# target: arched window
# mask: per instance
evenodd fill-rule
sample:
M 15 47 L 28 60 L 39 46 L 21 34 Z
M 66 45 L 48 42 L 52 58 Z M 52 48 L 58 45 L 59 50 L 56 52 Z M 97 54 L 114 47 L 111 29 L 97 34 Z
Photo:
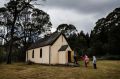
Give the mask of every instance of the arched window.
M 32 58 L 34 58 L 34 49 L 32 52 Z
M 40 58 L 42 58 L 42 47 L 40 50 Z

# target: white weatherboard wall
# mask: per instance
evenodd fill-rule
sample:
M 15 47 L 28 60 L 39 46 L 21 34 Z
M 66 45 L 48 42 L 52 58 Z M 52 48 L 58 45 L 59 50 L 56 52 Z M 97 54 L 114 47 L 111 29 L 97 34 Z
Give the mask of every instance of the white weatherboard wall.
M 42 47 L 36 48 L 34 50 L 34 58 L 32 58 L 32 55 L 33 49 L 27 51 L 26 54 L 26 61 L 30 60 L 31 61 L 35 63 L 48 64 L 67 64 L 68 62 L 68 51 L 72 51 L 72 50 L 69 46 L 64 36 L 62 35 L 60 35 L 58 39 L 57 37 L 57 39 L 54 43 L 53 45 L 50 45 Z M 63 45 L 68 45 L 67 49 L 64 51 L 58 51 L 61 47 Z M 42 48 L 42 58 L 40 58 L 40 49 Z M 73 58 L 74 52 L 71 52 L 71 58 L 73 62 Z
M 67 60 L 67 52 L 61 51 L 59 53 L 59 63 L 62 64 L 66 64 L 67 62 L 66 58 Z
M 61 47 L 63 45 L 68 45 L 67 41 L 66 40 L 62 34 L 51 47 L 51 63 L 54 64 L 60 64 L 59 61 L 59 51 L 58 51 Z M 66 51 L 62 51 L 65 53 L 66 53 Z M 69 49 L 70 51 L 72 50 L 70 49 Z
M 44 47 L 36 48 L 34 49 L 34 58 L 32 58 L 32 51 L 33 51 L 33 49 L 30 50 L 28 50 L 28 60 L 32 61 L 32 62 L 34 62 L 34 63 L 43 63 L 43 64 L 49 64 L 49 46 L 44 46 Z M 42 58 L 40 58 L 40 50 L 42 48 Z M 26 56 L 27 56 L 27 55 Z M 27 57 L 26 57 L 27 58 Z M 27 59 L 26 60 L 27 60 Z

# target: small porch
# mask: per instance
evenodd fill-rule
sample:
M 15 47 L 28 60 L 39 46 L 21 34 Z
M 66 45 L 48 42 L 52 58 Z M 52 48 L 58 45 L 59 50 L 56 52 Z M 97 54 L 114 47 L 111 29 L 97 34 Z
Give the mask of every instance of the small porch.
M 65 45 L 61 46 L 61 47 L 58 52 L 59 57 L 58 55 L 59 59 L 59 64 L 64 64 L 73 63 L 74 61 L 74 52 L 70 49 L 71 48 L 67 46 L 69 45 Z

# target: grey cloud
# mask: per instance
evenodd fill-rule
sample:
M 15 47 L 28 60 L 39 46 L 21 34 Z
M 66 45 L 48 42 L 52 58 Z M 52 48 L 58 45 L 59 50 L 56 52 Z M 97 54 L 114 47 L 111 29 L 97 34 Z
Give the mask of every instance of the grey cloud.
M 46 6 L 53 7 L 58 7 L 70 9 L 75 9 L 83 13 L 101 13 L 105 12 L 110 11 L 110 10 L 120 6 L 120 0 L 47 0 L 45 4 Z
M 59 24 L 64 22 L 66 23 L 71 23 L 75 25 L 78 29 L 80 32 L 80 30 L 84 30 L 84 32 L 89 32 L 90 34 L 90 30 L 95 26 L 95 22 L 99 19 L 103 17 L 106 17 L 107 13 L 108 14 L 115 9 L 115 8 L 120 7 L 120 0 L 46 0 L 48 1 L 44 2 L 44 7 L 47 8 L 48 11 L 47 11 L 50 15 L 52 20 L 53 26 L 54 28 L 58 26 Z M 70 19 L 70 22 L 65 18 L 67 15 L 67 19 Z M 70 11 L 68 12 L 66 14 L 66 11 Z M 55 12 L 58 11 L 58 10 L 61 12 Z M 62 9 L 62 11 L 60 11 L 60 10 Z M 76 16 L 77 15 L 79 16 Z M 70 16 L 72 17 L 69 17 Z
M 82 30 L 85 32 L 89 32 L 90 34 L 90 30 L 95 26 L 95 22 L 99 19 L 103 17 L 106 17 L 109 13 L 115 9 L 115 8 L 120 7 L 120 0 L 45 0 L 47 1 L 38 0 L 38 2 L 36 3 L 40 4 L 38 3 L 45 5 L 43 6 L 36 5 L 39 9 L 43 9 L 45 11 L 50 15 L 52 24 L 53 24 L 53 28 L 55 29 L 59 24 L 64 23 L 71 23 L 76 26 L 79 31 Z M 0 0 L 0 6 L 2 6 L 7 2 L 5 1 L 10 1 L 8 0 Z

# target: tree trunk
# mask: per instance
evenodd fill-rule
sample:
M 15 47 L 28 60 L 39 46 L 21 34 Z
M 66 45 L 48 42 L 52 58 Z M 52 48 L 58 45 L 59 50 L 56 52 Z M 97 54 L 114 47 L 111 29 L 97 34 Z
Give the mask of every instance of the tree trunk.
M 7 60 L 7 64 L 11 64 L 11 60 L 12 48 L 12 43 L 13 45 L 12 38 L 9 45 L 9 51 Z
M 16 9 L 14 15 L 13 13 L 14 17 L 13 24 L 11 30 L 11 32 L 10 36 L 11 34 L 11 39 L 9 45 L 9 51 L 7 60 L 7 64 L 11 64 L 11 57 L 13 45 L 13 41 L 14 29 L 15 24 L 17 17 L 17 11 L 16 10 L 18 9 Z

